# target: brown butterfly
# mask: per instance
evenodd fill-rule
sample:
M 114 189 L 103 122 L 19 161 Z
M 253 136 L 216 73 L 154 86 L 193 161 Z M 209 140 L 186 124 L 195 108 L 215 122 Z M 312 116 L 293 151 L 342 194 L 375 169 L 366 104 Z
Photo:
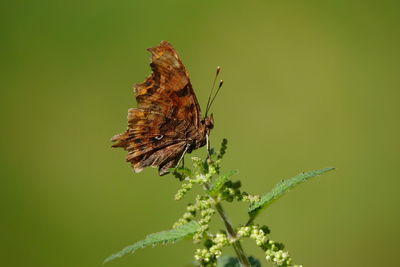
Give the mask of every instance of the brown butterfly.
M 210 97 L 207 105 L 205 118 L 201 120 L 201 114 L 199 105 L 189 79 L 189 76 L 181 60 L 173 47 L 167 41 L 162 41 L 159 46 L 147 49 L 152 53 L 150 65 L 153 72 L 144 82 L 134 86 L 137 103 L 137 108 L 128 109 L 128 128 L 124 133 L 116 135 L 111 140 L 116 143 L 112 147 L 121 147 L 128 151 L 126 160 L 131 163 L 134 172 L 140 172 L 146 166 L 159 167 L 159 176 L 168 173 L 168 169 L 176 166 L 185 154 L 203 146 L 208 142 L 208 136 L 214 125 L 213 115 L 207 117 L 207 112 L 216 95 L 210 103 Z M 220 71 L 218 67 L 216 77 Z M 222 85 L 222 80 L 217 92 Z

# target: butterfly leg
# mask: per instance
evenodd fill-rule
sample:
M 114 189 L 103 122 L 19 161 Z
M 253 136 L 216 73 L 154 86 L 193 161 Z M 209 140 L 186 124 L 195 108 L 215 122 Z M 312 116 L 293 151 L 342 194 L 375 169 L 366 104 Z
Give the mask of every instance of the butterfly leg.
M 181 161 L 182 163 L 182 167 L 184 167 L 184 156 L 189 148 L 190 146 L 190 144 L 187 144 L 177 164 L 175 165 L 178 166 Z
M 181 167 L 184 168 L 184 165 L 185 161 L 183 156 L 181 161 L 182 163 Z

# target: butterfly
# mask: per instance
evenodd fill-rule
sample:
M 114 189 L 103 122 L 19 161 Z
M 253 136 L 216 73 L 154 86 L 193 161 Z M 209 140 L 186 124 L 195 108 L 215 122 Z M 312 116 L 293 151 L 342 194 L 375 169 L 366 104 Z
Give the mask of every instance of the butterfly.
M 167 174 L 169 169 L 177 166 L 185 154 L 206 145 L 211 130 L 214 126 L 214 120 L 212 115 L 206 116 L 216 94 L 210 103 L 210 97 L 207 104 L 205 117 L 201 119 L 201 111 L 187 72 L 179 56 L 170 43 L 163 41 L 158 46 L 147 49 L 151 54 L 151 65 L 152 72 L 143 83 L 134 85 L 134 91 L 137 103 L 137 108 L 128 109 L 128 128 L 124 133 L 118 134 L 111 139 L 114 143 L 112 147 L 120 147 L 128 152 L 126 159 L 131 165 L 135 172 L 140 172 L 146 167 L 158 167 L 159 176 Z M 215 79 L 220 71 L 218 67 Z M 222 85 L 221 80 L 217 93 Z

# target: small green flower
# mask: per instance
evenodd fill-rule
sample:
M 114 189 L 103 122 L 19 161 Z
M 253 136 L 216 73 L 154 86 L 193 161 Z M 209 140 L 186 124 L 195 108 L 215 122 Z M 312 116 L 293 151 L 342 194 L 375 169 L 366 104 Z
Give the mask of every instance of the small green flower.
M 240 227 L 237 231 L 237 235 L 239 238 L 242 237 L 249 237 L 251 232 L 251 227 L 247 226 L 243 226 L 245 227 Z
M 258 195 L 252 195 L 246 194 L 248 195 L 243 194 L 243 201 L 247 202 L 252 203 L 260 201 L 260 196 Z

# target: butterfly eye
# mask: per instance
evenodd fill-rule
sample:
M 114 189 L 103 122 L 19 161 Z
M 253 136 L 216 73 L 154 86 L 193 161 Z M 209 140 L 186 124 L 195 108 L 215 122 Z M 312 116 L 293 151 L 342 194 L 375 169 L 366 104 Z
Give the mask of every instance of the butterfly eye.
M 164 136 L 165 135 L 161 135 L 153 137 L 157 140 L 161 140 Z

